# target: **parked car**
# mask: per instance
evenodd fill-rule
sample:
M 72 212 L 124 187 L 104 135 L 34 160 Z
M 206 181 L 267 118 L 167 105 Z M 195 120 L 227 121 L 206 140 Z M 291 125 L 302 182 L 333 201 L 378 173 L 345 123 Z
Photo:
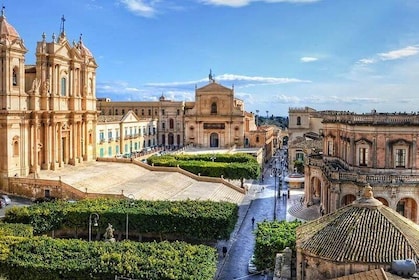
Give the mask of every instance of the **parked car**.
M 6 195 L 1 195 L 0 199 L 4 201 L 6 205 L 12 204 L 11 203 L 11 199 Z
M 254 264 L 255 258 L 253 254 L 252 256 L 249 260 L 248 265 L 248 273 L 251 274 L 256 274 L 258 272 L 257 269 L 256 265 Z

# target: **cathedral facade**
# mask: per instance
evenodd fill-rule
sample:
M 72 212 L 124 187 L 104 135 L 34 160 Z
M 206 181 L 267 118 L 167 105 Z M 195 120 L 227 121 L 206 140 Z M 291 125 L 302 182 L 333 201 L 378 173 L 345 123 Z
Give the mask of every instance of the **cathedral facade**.
M 36 47 L 36 65 L 25 65 L 25 56 L 28 51 L 17 31 L 6 19 L 3 8 L 0 18 L 0 124 L 0 186 L 7 184 L 7 177 L 20 177 L 35 176 L 39 170 L 55 170 L 66 165 L 75 165 L 82 162 L 96 159 L 96 151 L 95 146 L 97 113 L 96 108 L 96 71 L 97 65 L 93 56 L 83 43 L 81 39 L 77 42 L 70 44 L 65 36 L 63 21 L 59 36 L 52 35 L 51 40 L 47 40 L 44 33 Z

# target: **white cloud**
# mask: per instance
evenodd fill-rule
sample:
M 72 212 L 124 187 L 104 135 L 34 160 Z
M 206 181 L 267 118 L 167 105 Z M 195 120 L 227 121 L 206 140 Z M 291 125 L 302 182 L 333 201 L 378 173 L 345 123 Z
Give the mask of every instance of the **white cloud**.
M 318 59 L 319 58 L 311 57 L 302 57 L 301 56 L 300 61 L 305 63 L 317 61 Z
M 126 6 L 126 8 L 135 14 L 141 16 L 148 17 L 152 17 L 155 15 L 156 11 L 154 6 L 156 1 L 136 0 L 120 0 L 120 4 L 121 3 Z
M 307 80 L 303 80 L 295 78 L 267 77 L 255 76 L 248 76 L 232 74 L 224 74 L 220 75 L 215 75 L 214 77 L 215 81 L 221 83 L 225 82 L 229 82 L 234 85 L 238 87 L 247 87 L 261 85 L 273 85 L 295 83 L 310 83 L 311 81 Z M 192 81 L 179 82 L 157 83 L 148 83 L 144 86 L 150 87 L 173 88 L 188 88 L 192 85 L 208 82 L 208 78 L 203 78 L 198 80 Z
M 360 59 L 358 62 L 358 63 L 363 64 L 371 64 L 377 62 L 373 59 L 369 58 L 363 58 L 365 59 Z
M 237 7 L 241 7 L 249 5 L 254 2 L 276 3 L 312 3 L 322 1 L 320 0 L 200 0 L 201 3 L 209 5 L 222 6 Z
M 410 46 L 397 50 L 390 51 L 386 53 L 379 53 L 378 56 L 380 59 L 384 61 L 389 60 L 393 60 L 400 59 L 406 57 L 415 55 L 419 53 L 419 47 L 417 46 Z
M 361 64 L 371 64 L 376 63 L 380 61 L 396 60 L 416 55 L 419 53 L 419 46 L 408 46 L 402 49 L 394 50 L 384 53 L 379 53 L 374 57 L 376 58 L 364 58 L 359 60 L 358 63 Z

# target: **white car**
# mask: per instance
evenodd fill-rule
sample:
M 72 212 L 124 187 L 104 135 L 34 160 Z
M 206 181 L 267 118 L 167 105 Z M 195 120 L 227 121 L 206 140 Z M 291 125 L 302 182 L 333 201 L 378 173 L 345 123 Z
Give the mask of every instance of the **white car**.
M 1 195 L 0 199 L 2 199 L 5 203 L 7 205 L 11 204 L 11 199 L 6 195 Z
M 252 256 L 249 260 L 248 265 L 248 273 L 250 274 L 254 274 L 258 272 L 257 269 L 256 265 L 254 264 L 255 258 L 253 254 Z

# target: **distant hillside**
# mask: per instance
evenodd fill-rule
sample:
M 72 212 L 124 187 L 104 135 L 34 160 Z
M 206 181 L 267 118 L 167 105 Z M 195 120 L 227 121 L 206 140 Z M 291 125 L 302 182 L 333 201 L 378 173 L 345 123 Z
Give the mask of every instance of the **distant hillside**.
M 276 116 L 271 115 L 269 118 L 261 116 L 258 116 L 258 124 L 261 125 L 275 125 L 282 128 L 287 128 L 288 126 L 288 117 Z

